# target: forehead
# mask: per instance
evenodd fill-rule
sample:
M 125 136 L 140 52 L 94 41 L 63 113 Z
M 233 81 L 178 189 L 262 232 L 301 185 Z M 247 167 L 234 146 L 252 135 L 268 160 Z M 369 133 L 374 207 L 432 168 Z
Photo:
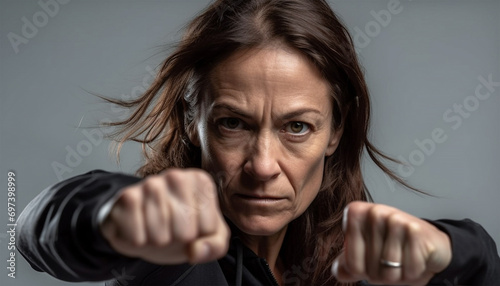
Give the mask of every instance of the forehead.
M 297 50 L 283 45 L 273 45 L 260 48 L 241 50 L 234 53 L 228 58 L 217 65 L 210 74 L 210 84 L 212 92 L 212 100 L 216 101 L 222 99 L 219 97 L 231 97 L 235 100 L 242 101 L 261 99 L 267 102 L 278 102 L 289 105 L 312 105 L 329 109 L 331 101 L 330 87 L 317 68 L 307 57 Z

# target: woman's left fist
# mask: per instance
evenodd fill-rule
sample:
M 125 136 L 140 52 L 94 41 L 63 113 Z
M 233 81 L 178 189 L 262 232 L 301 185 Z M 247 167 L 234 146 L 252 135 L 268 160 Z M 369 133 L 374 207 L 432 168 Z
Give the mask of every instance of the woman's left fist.
M 442 271 L 449 265 L 452 256 L 451 249 L 451 243 L 448 235 L 429 223 L 395 208 L 385 205 L 362 202 L 351 202 L 344 211 L 343 226 L 345 237 L 344 250 L 336 259 L 331 268 L 338 281 L 349 282 L 364 280 L 376 284 L 386 284 L 425 285 L 436 274 Z

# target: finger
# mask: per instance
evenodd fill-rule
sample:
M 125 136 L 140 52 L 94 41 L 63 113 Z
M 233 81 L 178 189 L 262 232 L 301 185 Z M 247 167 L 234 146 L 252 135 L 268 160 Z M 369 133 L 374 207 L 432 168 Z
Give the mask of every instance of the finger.
M 363 232 L 367 211 L 371 206 L 372 204 L 361 202 L 355 202 L 349 204 L 344 210 L 344 224 L 345 239 L 344 243 L 345 249 L 344 254 L 345 260 L 339 260 L 339 271 L 341 266 L 344 267 L 346 271 L 355 277 L 362 279 L 365 275 L 365 240 Z
M 415 223 L 409 223 L 406 228 L 406 236 L 407 242 L 404 248 L 404 257 L 403 276 L 405 281 L 416 281 L 422 279 L 425 271 L 426 260 L 423 254 L 422 246 L 420 242 L 421 238 L 420 227 Z
M 404 216 L 398 213 L 394 213 L 387 217 L 386 230 L 386 237 L 381 254 L 379 258 L 390 262 L 402 263 L 402 267 L 404 267 L 403 254 L 403 250 L 405 243 L 405 226 L 406 220 Z M 380 278 L 383 283 L 393 283 L 400 282 L 402 278 L 402 268 L 392 267 L 385 265 L 379 261 L 380 273 Z
M 189 244 L 187 250 L 189 258 L 189 262 L 192 264 L 199 263 L 203 263 L 217 259 L 223 257 L 227 252 L 229 245 L 230 232 L 229 228 L 225 222 L 218 225 L 217 231 L 213 234 L 208 236 L 203 237 Z
M 391 210 L 385 206 L 373 204 L 367 212 L 366 222 L 364 231 L 366 238 L 365 244 L 367 248 L 365 254 L 365 259 L 366 263 L 365 267 L 367 275 L 373 282 L 381 280 L 381 269 L 380 260 L 386 234 L 386 220 Z
M 332 273 L 336 278 L 339 282 L 355 282 L 360 280 L 358 277 L 351 275 L 351 273 L 347 270 L 345 264 L 346 266 L 345 254 L 343 251 L 334 261 L 332 265 Z
M 139 185 L 126 189 L 117 201 L 111 211 L 107 219 L 114 225 L 115 229 L 114 239 L 112 239 L 111 244 L 115 249 L 124 254 L 129 255 L 137 255 L 134 251 L 139 247 L 143 247 L 146 242 L 146 234 L 144 226 L 144 219 L 142 210 L 143 198 L 141 188 Z
M 218 204 L 216 187 L 212 179 L 207 175 L 202 175 L 198 183 L 198 187 L 197 187 L 199 195 L 196 196 L 198 207 L 198 229 L 200 236 L 204 236 L 212 234 L 217 230 L 219 224 L 225 223 L 219 208 Z
M 166 177 L 169 199 L 169 206 L 171 211 L 172 235 L 175 240 L 186 242 L 191 242 L 198 236 L 197 205 L 194 195 L 197 191 L 195 187 L 195 181 L 191 173 L 191 176 L 180 170 L 169 170 Z
M 167 186 L 163 177 L 157 176 L 152 176 L 145 181 L 143 185 L 144 200 L 143 211 L 145 218 L 145 225 L 148 243 L 158 246 L 163 246 L 169 243 L 171 238 L 170 229 L 170 222 L 167 199 Z

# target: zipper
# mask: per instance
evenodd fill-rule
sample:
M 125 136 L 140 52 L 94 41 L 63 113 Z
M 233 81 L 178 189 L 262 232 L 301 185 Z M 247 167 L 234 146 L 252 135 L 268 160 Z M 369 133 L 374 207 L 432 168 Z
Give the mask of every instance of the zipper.
M 269 266 L 269 265 L 266 260 L 261 258 L 261 261 L 264 265 L 264 267 L 269 275 L 272 279 L 272 283 L 273 281 L 275 286 L 279 286 L 279 285 L 276 278 L 272 272 Z

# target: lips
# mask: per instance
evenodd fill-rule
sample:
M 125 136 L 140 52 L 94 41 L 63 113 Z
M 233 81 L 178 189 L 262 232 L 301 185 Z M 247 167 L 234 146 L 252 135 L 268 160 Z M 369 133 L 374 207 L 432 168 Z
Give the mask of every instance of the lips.
M 254 194 L 250 195 L 244 194 L 236 194 L 237 197 L 248 200 L 265 201 L 275 201 L 282 200 L 285 198 L 281 197 L 272 196 L 264 195 L 260 195 Z

